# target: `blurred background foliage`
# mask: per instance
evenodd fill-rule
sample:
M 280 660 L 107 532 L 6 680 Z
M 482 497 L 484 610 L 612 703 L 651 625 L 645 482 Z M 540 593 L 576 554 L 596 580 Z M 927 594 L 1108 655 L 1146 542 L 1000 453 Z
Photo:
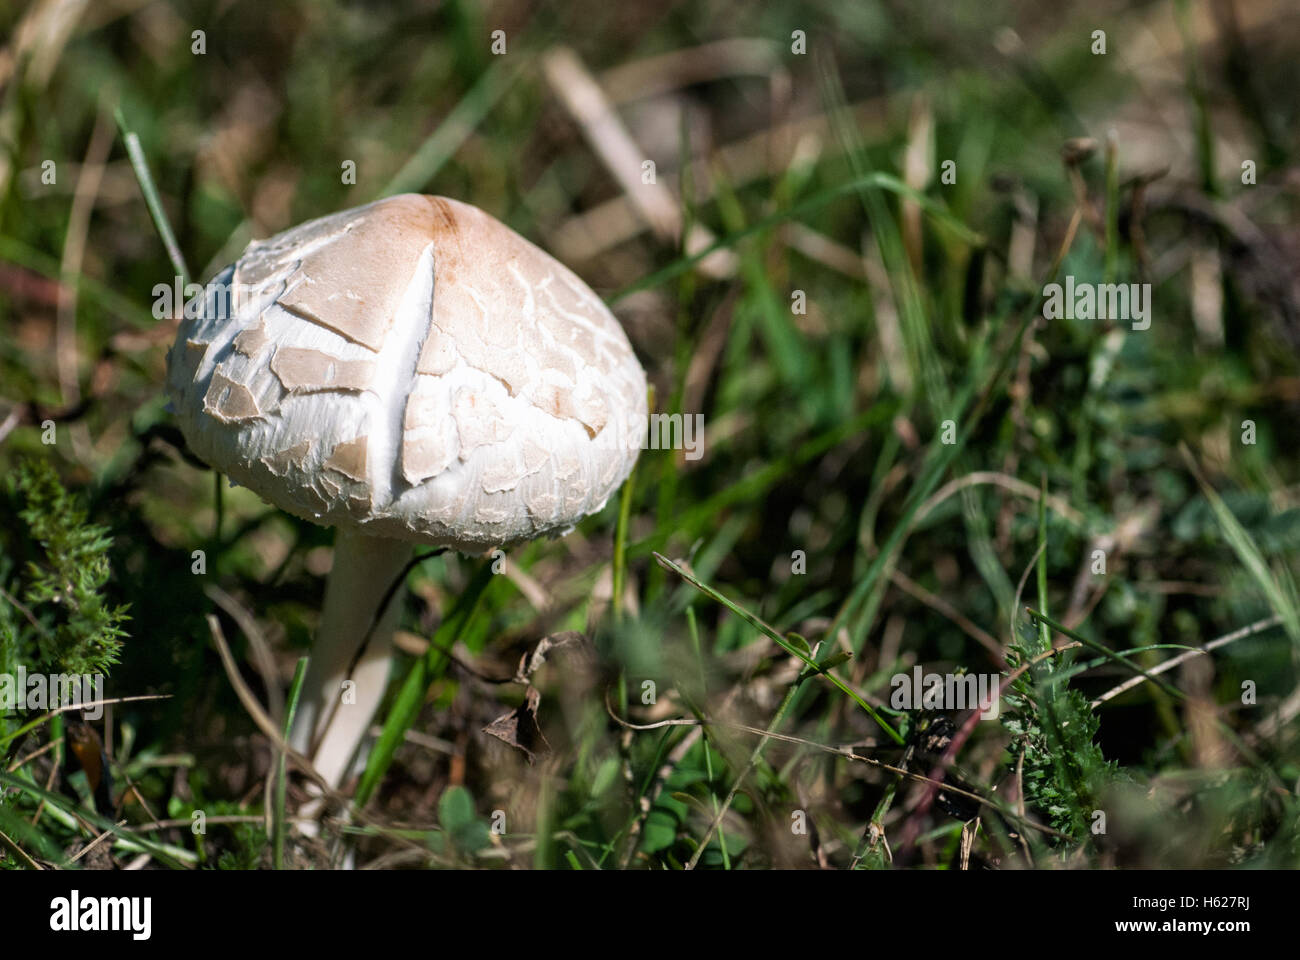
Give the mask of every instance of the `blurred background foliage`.
M 1300 228 L 1294 78 L 1300 11 L 1284 0 L 924 4 L 900 0 L 664 3 L 42 1 L 0 4 L 0 468 L 0 662 L 72 670 L 87 663 L 37 639 L 72 622 L 49 584 L 70 578 L 93 614 L 71 614 L 115 695 L 168 697 L 114 705 L 100 727 L 124 832 L 94 863 L 249 868 L 271 863 L 265 799 L 274 753 L 236 697 L 204 622 L 216 613 L 247 683 L 274 714 L 316 623 L 333 534 L 282 514 L 188 458 L 160 390 L 175 322 L 154 316 L 154 287 L 173 280 L 112 118 L 116 107 L 137 134 L 194 279 L 208 279 L 254 238 L 403 189 L 445 194 L 482 207 L 565 262 L 613 304 L 653 382 L 659 410 L 705 415 L 705 456 L 646 450 L 627 494 L 567 538 L 518 548 L 454 653 L 440 660 L 426 706 L 359 819 L 289 843 L 288 864 L 337 864 L 343 834 L 364 863 L 393 866 L 999 867 L 1300 865 L 1296 563 L 1300 534 Z M 66 858 L 97 833 L 88 790 L 64 790 L 62 725 L 10 713 L 2 723 L 4 865 Z M 1010 647 L 1032 660 L 1001 722 L 954 723 L 952 784 L 995 801 L 979 819 L 917 778 L 939 763 L 930 718 L 888 711 L 890 676 L 913 669 L 1009 673 Z M 1097 320 L 1041 320 L 1040 290 L 1054 276 L 1152 285 L 1151 328 Z M 405 676 L 478 563 L 447 555 L 412 571 L 394 678 Z M 537 762 L 481 729 L 527 702 L 523 685 L 499 682 L 542 637 L 573 629 L 586 638 L 540 668 Z M 841 661 L 833 671 L 909 740 L 901 749 L 864 710 L 773 639 Z M 1147 682 L 1094 705 L 1111 688 L 1165 659 L 1247 627 L 1252 630 Z M 655 550 L 775 629 L 773 637 L 653 559 Z M 1069 636 L 1028 619 L 1029 605 L 1130 664 L 1086 646 L 1050 655 Z M 692 717 L 709 723 L 628 730 L 610 712 L 640 725 Z M 836 746 L 910 772 L 897 774 L 818 747 Z M 209 818 L 206 836 L 187 829 L 196 810 Z

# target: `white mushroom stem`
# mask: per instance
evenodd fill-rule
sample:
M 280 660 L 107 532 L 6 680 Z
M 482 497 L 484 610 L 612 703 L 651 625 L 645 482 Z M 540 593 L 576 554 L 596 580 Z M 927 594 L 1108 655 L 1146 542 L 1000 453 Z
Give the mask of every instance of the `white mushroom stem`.
M 339 529 L 336 534 L 333 564 L 327 583 L 323 610 L 290 739 L 291 746 L 311 758 L 319 774 L 335 789 L 342 783 L 383 696 L 391 658 L 393 635 L 404 592 L 399 584 L 358 660 L 357 653 L 387 592 L 408 561 L 411 550 L 410 543 Z M 351 679 L 353 687 L 344 686 Z

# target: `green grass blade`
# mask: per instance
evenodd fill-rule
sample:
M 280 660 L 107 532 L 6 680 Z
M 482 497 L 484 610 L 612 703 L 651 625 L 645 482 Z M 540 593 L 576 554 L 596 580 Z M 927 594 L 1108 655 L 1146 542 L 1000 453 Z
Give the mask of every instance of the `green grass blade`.
M 704 583 L 683 567 L 656 552 L 654 556 L 659 563 L 678 575 L 707 596 L 729 609 L 789 653 L 802 661 L 814 671 L 822 674 L 863 709 L 895 742 L 901 745 L 904 741 L 901 735 L 876 712 L 858 693 L 829 671 L 827 663 L 820 663 L 793 644 L 754 614 Z
M 1300 610 L 1297 606 L 1295 586 L 1284 567 L 1279 578 L 1274 576 L 1257 545 L 1219 495 L 1204 477 L 1188 449 L 1183 445 L 1182 453 L 1209 503 L 1227 541 L 1263 593 L 1274 612 L 1279 616 L 1292 643 L 1300 648 Z
M 497 61 L 485 71 L 476 83 L 386 185 L 380 193 L 381 197 L 424 190 L 474 131 L 512 84 L 525 62 L 521 57 L 512 57 Z
M 286 779 L 287 757 L 282 751 L 278 754 L 274 798 L 273 825 L 273 848 L 272 852 L 274 869 L 283 869 L 283 850 L 286 831 L 285 803 L 286 799 Z M 283 734 L 287 742 L 290 735 L 309 659 L 308 657 L 302 657 L 298 660 L 286 703 L 283 730 Z
M 718 250 L 729 248 L 748 237 L 820 209 L 844 194 L 857 191 L 865 187 L 875 187 L 900 194 L 913 200 L 940 224 L 973 246 L 982 246 L 985 242 L 982 236 L 969 229 L 933 199 L 916 192 L 892 175 L 876 172 L 821 191 L 793 206 L 759 219 L 737 232 L 721 238 L 692 255 L 681 257 L 663 268 L 624 288 L 608 298 L 607 302 L 612 305 L 637 292 L 658 286 L 688 270 Z
M 146 203 L 148 210 L 176 274 L 187 285 L 190 281 L 190 273 L 165 212 L 155 183 L 150 172 L 144 152 L 137 135 L 128 128 L 124 115 L 120 108 L 115 108 L 114 115 L 132 166 Z

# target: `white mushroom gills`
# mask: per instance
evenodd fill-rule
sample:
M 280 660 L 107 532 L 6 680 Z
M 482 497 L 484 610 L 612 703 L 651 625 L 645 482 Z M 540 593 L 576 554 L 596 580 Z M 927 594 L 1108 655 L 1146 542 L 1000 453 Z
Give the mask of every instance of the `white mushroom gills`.
M 209 287 L 234 285 L 233 309 L 222 315 L 218 296 L 210 295 L 201 315 L 183 320 L 168 363 L 168 389 L 188 445 L 203 460 L 291 514 L 339 528 L 326 599 L 292 739 L 333 786 L 340 785 L 382 695 L 399 592 L 355 671 L 348 672 L 387 586 L 399 575 L 415 542 L 475 553 L 565 531 L 603 506 L 633 468 L 646 428 L 646 377 L 616 319 L 593 292 L 564 266 L 481 210 L 447 198 L 402 195 L 300 225 L 250 248 Z M 339 699 L 348 678 L 354 682 L 355 704 Z

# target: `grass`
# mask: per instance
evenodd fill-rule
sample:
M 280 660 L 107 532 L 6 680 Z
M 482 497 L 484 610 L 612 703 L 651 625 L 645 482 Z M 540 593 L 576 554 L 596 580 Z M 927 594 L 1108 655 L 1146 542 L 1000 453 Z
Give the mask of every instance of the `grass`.
M 69 648 L 103 668 L 115 701 L 94 724 L 109 762 L 114 810 L 96 810 L 87 778 L 63 762 L 66 723 L 40 708 L 0 713 L 0 867 L 123 865 L 136 858 L 172 870 L 359 866 L 574 869 L 1300 867 L 1300 608 L 1295 583 L 1300 532 L 1300 306 L 1296 292 L 1296 104 L 1258 94 L 1287 87 L 1296 15 L 1281 2 L 1240 5 L 1235 35 L 1190 2 L 1071 4 L 1048 24 L 1017 4 L 958 4 L 949 17 L 919 18 L 906 3 L 856 4 L 478 6 L 189 3 L 113 8 L 63 30 L 18 30 L 58 5 L 0 9 L 0 135 L 0 675 L 65 667 Z M 705 416 L 704 457 L 647 449 L 620 495 L 568 537 L 512 549 L 505 574 L 451 553 L 412 564 L 391 685 L 351 810 L 308 838 L 293 826 L 310 781 L 280 746 L 320 605 L 333 535 L 227 485 L 189 455 L 159 392 L 175 322 L 153 313 L 154 288 L 175 274 L 205 281 L 255 237 L 406 189 L 476 203 L 567 263 L 615 308 L 647 371 L 659 412 Z M 641 197 L 597 152 L 542 64 L 560 45 L 574 50 L 657 175 Z M 1004 695 L 1001 717 L 896 704 L 894 678 L 916 668 L 948 678 L 993 671 Z M 1046 284 L 1150 283 L 1153 322 L 1043 316 Z M 86 609 L 70 610 L 49 585 L 91 552 L 108 567 L 75 583 Z M 483 729 L 509 715 L 536 726 L 531 755 Z M 677 212 L 688 241 L 655 233 L 638 211 L 660 202 Z M 60 494 L 23 484 L 33 462 L 50 466 Z M 101 155 L 94 134 L 116 111 L 121 136 Z M 520 658 L 574 631 L 525 677 Z M 209 615 L 230 639 L 231 670 L 211 642 Z M 1090 53 L 1092 30 L 1107 30 L 1108 53 Z M 793 30 L 806 31 L 808 54 L 791 53 Z M 73 857 L 107 830 L 99 856 Z M 499 27 L 509 53 L 490 53 Z

